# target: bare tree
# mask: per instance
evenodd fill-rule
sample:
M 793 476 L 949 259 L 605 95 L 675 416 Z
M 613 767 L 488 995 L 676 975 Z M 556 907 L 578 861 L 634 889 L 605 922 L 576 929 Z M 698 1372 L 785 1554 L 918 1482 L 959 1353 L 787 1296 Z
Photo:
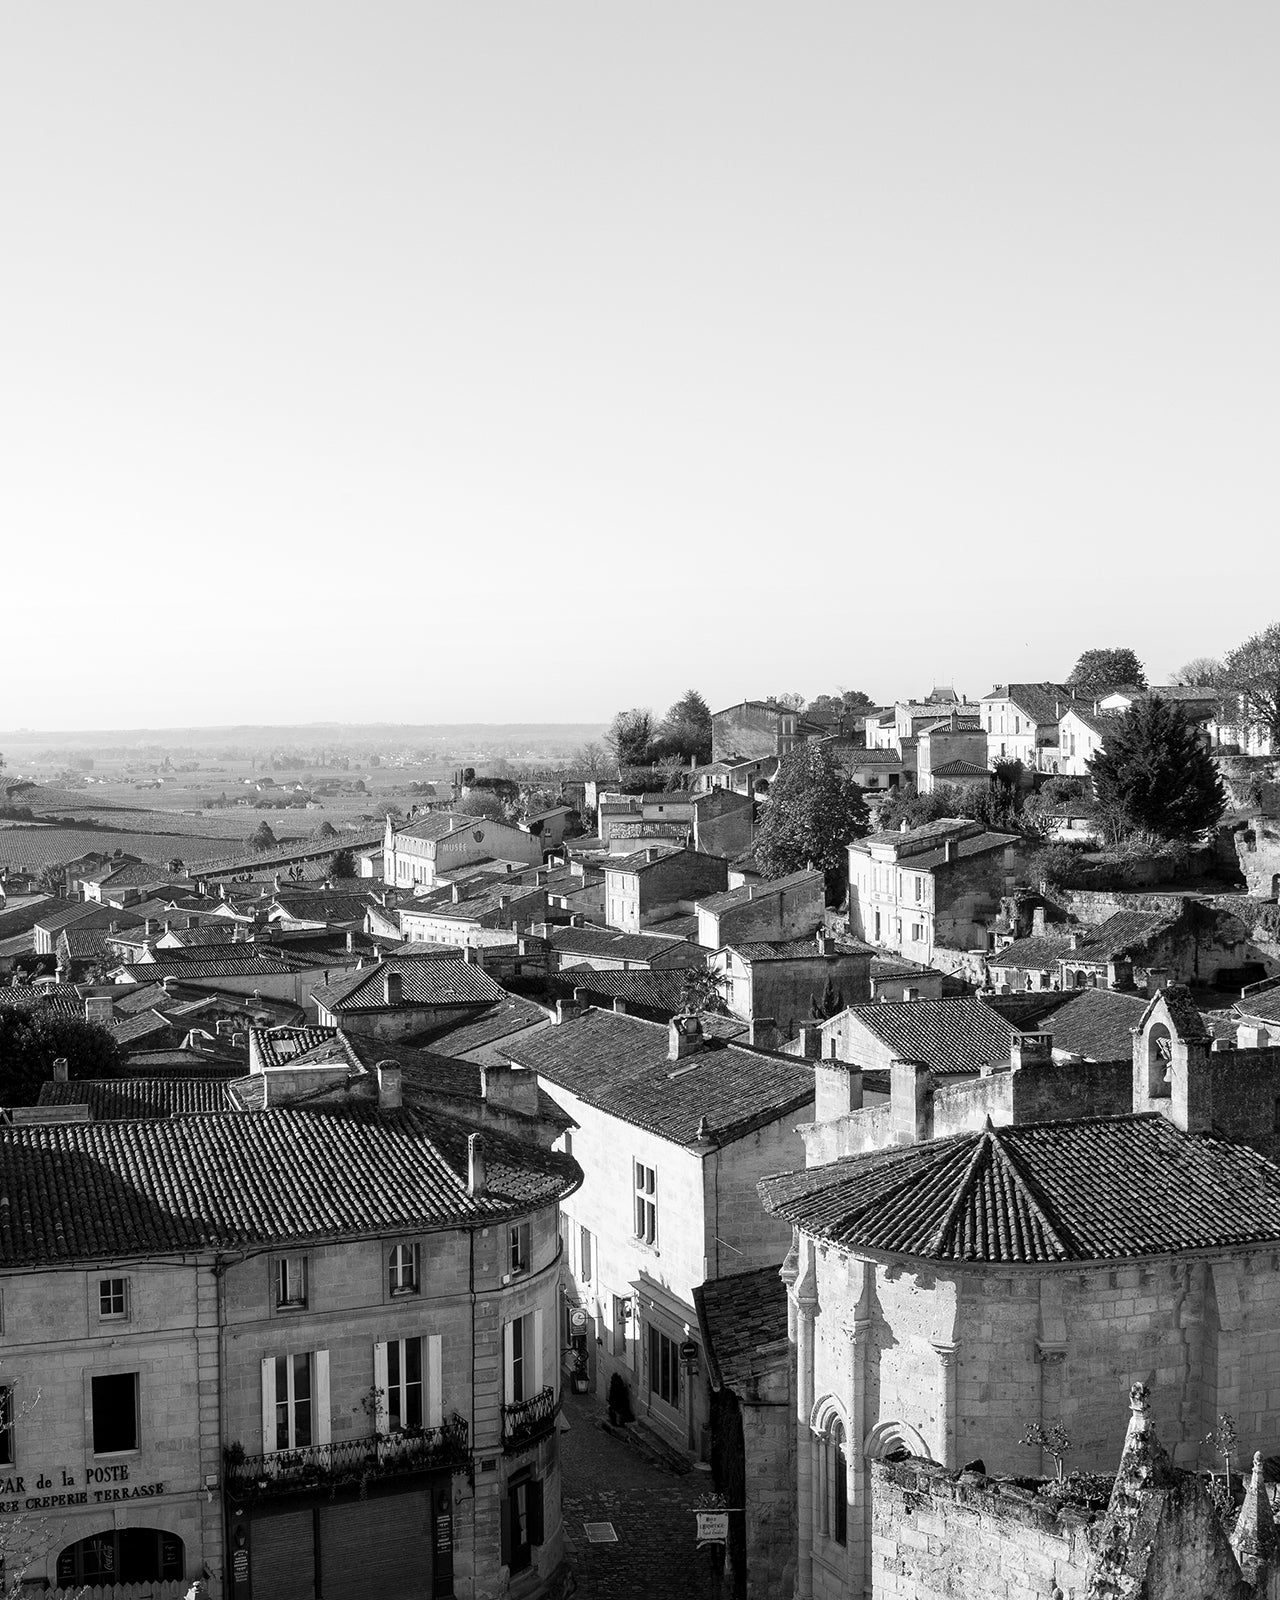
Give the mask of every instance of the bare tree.
M 602 744 L 596 741 L 589 741 L 574 751 L 573 764 L 588 780 L 597 781 L 608 776 L 612 764 L 608 752 Z
M 1172 679 L 1173 683 L 1178 686 L 1204 688 L 1215 687 L 1220 683 L 1222 672 L 1222 663 L 1214 657 L 1198 656 L 1190 660 L 1175 672 Z

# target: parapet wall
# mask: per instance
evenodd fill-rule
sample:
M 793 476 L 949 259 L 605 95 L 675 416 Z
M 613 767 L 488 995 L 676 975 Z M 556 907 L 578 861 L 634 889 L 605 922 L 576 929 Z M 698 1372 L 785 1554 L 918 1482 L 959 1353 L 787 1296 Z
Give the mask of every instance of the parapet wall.
M 1009 1600 L 1013 1597 L 1083 1596 L 1092 1545 L 1105 1513 L 1071 1505 L 1057 1506 L 1009 1482 L 972 1474 L 956 1476 L 934 1462 L 910 1458 L 872 1463 L 872 1600 Z

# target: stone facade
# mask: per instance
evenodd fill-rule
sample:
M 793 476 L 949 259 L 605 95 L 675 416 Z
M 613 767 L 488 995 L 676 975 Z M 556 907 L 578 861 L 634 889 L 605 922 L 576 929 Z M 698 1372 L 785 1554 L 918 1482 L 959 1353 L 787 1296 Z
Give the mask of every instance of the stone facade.
M 688 850 L 669 850 L 651 847 L 616 864 L 605 864 L 606 924 L 623 932 L 637 933 L 660 918 L 680 912 L 691 913 L 700 897 L 717 893 L 727 888 L 727 867 L 725 859 Z
M 725 760 L 730 757 L 749 758 L 778 757 L 788 752 L 799 740 L 798 725 L 800 713 L 757 701 L 745 701 L 737 705 L 712 714 L 712 762 Z
M 778 881 L 748 884 L 701 901 L 698 906 L 698 943 L 708 950 L 718 950 L 727 945 L 755 941 L 781 941 L 813 936 L 823 926 L 825 911 L 824 875 L 817 871 L 790 874 Z

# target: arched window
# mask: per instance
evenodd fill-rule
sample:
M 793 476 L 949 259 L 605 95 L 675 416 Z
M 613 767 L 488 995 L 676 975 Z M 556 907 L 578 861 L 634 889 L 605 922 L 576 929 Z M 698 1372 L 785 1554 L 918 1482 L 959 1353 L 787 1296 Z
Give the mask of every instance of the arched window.
M 1166 1099 L 1171 1097 L 1172 1053 L 1172 1042 L 1169 1030 L 1163 1023 L 1154 1023 L 1148 1030 L 1146 1042 L 1147 1058 L 1147 1090 L 1149 1099 Z
M 812 1419 L 815 1459 L 815 1511 L 818 1537 L 844 1547 L 848 1539 L 848 1432 L 834 1399 L 827 1399 L 816 1406 Z
M 138 1584 L 181 1579 L 185 1576 L 183 1540 L 173 1534 L 152 1528 L 119 1528 L 85 1538 L 64 1548 L 57 1558 L 56 1577 L 59 1586 Z

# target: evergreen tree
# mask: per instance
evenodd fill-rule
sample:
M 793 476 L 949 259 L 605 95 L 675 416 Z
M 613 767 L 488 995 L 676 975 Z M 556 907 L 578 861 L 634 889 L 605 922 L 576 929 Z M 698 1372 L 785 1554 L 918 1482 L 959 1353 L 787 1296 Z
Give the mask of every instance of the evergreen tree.
M 329 864 L 329 876 L 334 879 L 344 879 L 356 877 L 356 867 L 354 855 L 350 848 L 344 847 L 337 850 L 332 857 Z
M 691 689 L 671 706 L 657 730 L 656 742 L 664 754 L 688 760 L 693 757 L 702 765 L 710 761 L 712 742 L 712 718 L 707 702 L 697 690 Z
M 0 1006 L 0 1095 L 5 1105 L 33 1105 L 38 1101 L 41 1085 L 53 1077 L 53 1062 L 60 1057 L 67 1059 L 70 1079 L 117 1077 L 122 1062 L 118 1045 L 107 1029 L 80 1019 L 49 1016 L 46 1012 Z
M 813 1021 L 820 1023 L 837 1015 L 845 1008 L 841 991 L 836 988 L 830 975 L 828 973 L 821 995 L 813 997 L 810 1004 L 810 1014 Z
M 1100 813 L 1114 813 L 1128 831 L 1146 831 L 1168 840 L 1191 840 L 1218 820 L 1226 804 L 1226 795 L 1213 760 L 1180 710 L 1168 701 L 1153 698 L 1137 701 L 1106 737 L 1105 747 L 1088 762 Z
M 862 790 L 822 744 L 798 745 L 782 757 L 762 811 L 753 850 L 766 878 L 774 879 L 811 866 L 824 872 L 828 904 L 839 904 L 847 888 L 847 844 L 868 832 L 869 820 Z

